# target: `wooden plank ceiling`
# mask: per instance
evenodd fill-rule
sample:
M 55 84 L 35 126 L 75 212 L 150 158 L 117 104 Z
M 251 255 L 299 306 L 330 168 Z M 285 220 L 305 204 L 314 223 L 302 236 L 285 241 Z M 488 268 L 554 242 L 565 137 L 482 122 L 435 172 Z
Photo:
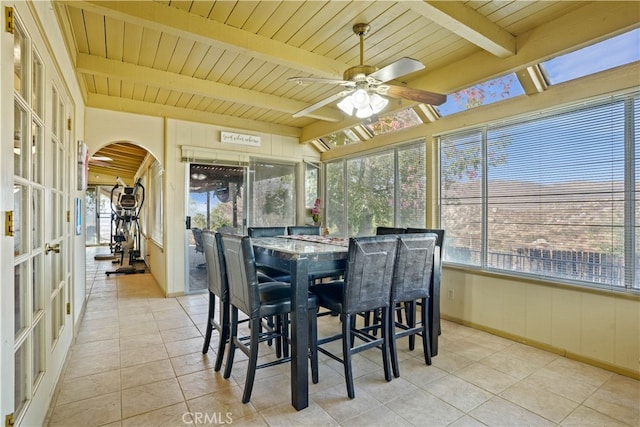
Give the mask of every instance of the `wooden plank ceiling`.
M 87 106 L 92 107 L 223 125 L 232 128 L 266 132 L 299 137 L 305 128 L 319 121 L 335 123 L 335 129 L 343 128 L 345 120 L 351 120 L 331 104 L 303 117 L 293 118 L 292 114 L 342 90 L 341 86 L 321 84 L 300 85 L 286 79 L 295 75 L 342 79 L 344 70 L 360 63 L 359 38 L 353 33 L 352 26 L 358 22 L 370 23 L 371 29 L 364 39 L 364 63 L 380 68 L 404 57 L 417 59 L 427 66 L 424 70 L 403 77 L 394 84 L 411 86 L 411 81 L 477 52 L 486 51 L 494 58 L 507 58 L 516 54 L 516 37 L 581 6 L 588 2 L 542 1 L 260 1 L 201 0 L 197 1 L 54 1 Z M 433 87 L 417 87 L 424 90 L 446 93 L 458 88 L 443 82 Z M 390 104 L 387 111 L 412 104 L 404 102 Z

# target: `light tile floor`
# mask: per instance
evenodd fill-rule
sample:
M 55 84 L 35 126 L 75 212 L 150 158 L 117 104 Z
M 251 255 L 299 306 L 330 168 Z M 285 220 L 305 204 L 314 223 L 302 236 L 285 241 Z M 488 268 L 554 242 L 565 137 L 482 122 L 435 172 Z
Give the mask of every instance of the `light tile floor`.
M 439 352 L 431 367 L 424 364 L 421 351 L 406 351 L 406 342 L 401 342 L 401 377 L 388 383 L 383 378 L 379 351 L 372 349 L 355 357 L 356 399 L 348 400 L 341 365 L 321 355 L 320 384 L 310 385 L 310 405 L 298 413 L 290 406 L 289 365 L 282 365 L 258 371 L 250 404 L 240 403 L 247 360 L 238 352 L 231 379 L 227 380 L 213 370 L 217 340 L 215 333 L 207 356 L 201 353 L 208 306 L 206 293 L 165 299 L 151 274 L 106 277 L 104 271 L 111 268 L 110 261 L 94 261 L 92 251 L 88 249 L 87 268 L 88 301 L 85 315 L 54 397 L 48 419 L 48 426 L 170 426 L 227 424 L 269 426 L 297 425 L 394 426 L 458 426 L 473 425 L 508 426 L 640 426 L 640 382 L 620 375 L 444 320 Z M 337 317 L 322 317 L 319 324 L 320 335 L 339 328 Z M 272 358 L 272 350 L 265 346 L 262 353 Z

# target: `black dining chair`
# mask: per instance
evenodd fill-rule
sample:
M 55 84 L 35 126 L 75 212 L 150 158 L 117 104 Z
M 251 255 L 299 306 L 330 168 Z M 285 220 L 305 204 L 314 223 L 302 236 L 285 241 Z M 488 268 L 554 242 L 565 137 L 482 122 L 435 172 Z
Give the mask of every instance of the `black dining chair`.
M 205 339 L 202 353 L 207 354 L 213 330 L 218 331 L 219 337 L 219 341 L 214 370 L 218 371 L 221 369 L 225 348 L 229 338 L 229 323 L 230 316 L 228 284 L 227 280 L 226 267 L 223 259 L 221 234 L 212 232 L 204 232 L 202 235 L 203 243 L 203 247 L 207 264 L 207 273 L 209 296 L 209 306 Z M 215 305 L 216 297 L 219 301 L 219 316 L 217 321 L 215 317 L 216 309 Z
M 378 226 L 376 229 L 376 235 L 400 234 L 405 234 L 405 229 L 403 228 L 391 227 L 382 226 Z
M 213 330 L 217 331 L 219 335 L 219 341 L 214 370 L 220 371 L 226 346 L 229 341 L 230 329 L 230 316 L 229 289 L 226 268 L 222 246 L 221 234 L 216 232 L 204 231 L 202 235 L 204 253 L 207 264 L 207 278 L 209 294 L 209 302 L 206 331 L 202 354 L 208 353 Z M 273 282 L 272 278 L 262 275 L 258 275 L 258 282 Z M 287 348 L 280 343 L 276 351 L 278 356 Z M 216 298 L 218 302 L 218 317 L 216 320 Z M 271 323 L 273 327 L 272 319 L 267 319 Z
M 273 226 L 275 227 L 248 227 L 248 235 L 253 238 L 268 237 L 272 237 L 279 236 L 287 234 L 287 227 Z
M 229 300 L 231 305 L 230 330 L 230 342 L 224 374 L 224 378 L 230 378 L 236 349 L 240 349 L 249 359 L 242 401 L 244 403 L 249 402 L 257 369 L 268 367 L 288 362 L 292 359 L 288 356 L 258 365 L 259 343 L 273 339 L 280 340 L 287 344 L 286 328 L 271 329 L 262 325 L 261 319 L 267 317 L 285 318 L 292 311 L 291 296 L 292 289 L 289 283 L 277 282 L 258 283 L 254 252 L 250 237 L 225 234 L 221 237 L 229 285 Z M 317 319 L 315 314 L 318 306 L 316 296 L 309 295 L 307 306 L 309 313 L 309 356 L 311 360 L 312 379 L 315 384 L 318 380 L 318 362 L 316 346 L 317 334 Z M 249 319 L 250 336 L 246 337 L 238 336 L 239 312 L 243 312 Z M 282 325 L 287 323 L 278 320 L 278 324 Z
M 309 291 L 318 297 L 318 304 L 326 309 L 339 313 L 342 324 L 342 330 L 340 334 L 318 339 L 318 351 L 343 364 L 348 397 L 355 398 L 355 390 L 353 378 L 352 356 L 369 348 L 377 348 L 381 349 L 385 380 L 392 381 L 389 363 L 389 344 L 390 296 L 397 241 L 397 236 L 369 236 L 350 238 L 347 262 L 344 279 L 312 287 Z M 381 337 L 371 335 L 371 327 L 357 327 L 356 313 L 378 310 L 381 314 Z M 321 346 L 337 340 L 342 340 L 342 357 L 334 354 Z M 364 343 L 357 344 L 356 339 L 360 339 Z
M 432 272 L 433 278 L 432 288 L 430 297 L 428 301 L 429 323 L 430 330 L 438 332 L 431 337 L 432 344 L 431 347 L 431 355 L 435 357 L 438 353 L 438 337 L 441 333 L 440 308 L 440 293 L 442 270 L 442 262 L 444 258 L 445 229 L 407 228 L 406 231 L 408 234 L 415 233 L 431 233 L 436 234 L 437 238 L 434 254 L 434 268 Z M 415 336 L 409 337 L 410 345 L 410 349 L 413 349 L 415 345 Z
M 320 226 L 288 226 L 287 231 L 289 235 L 320 235 Z
M 247 231 L 250 238 L 270 237 L 283 236 L 287 234 L 287 227 L 274 226 L 272 227 L 248 227 Z M 265 266 L 258 264 L 257 267 L 259 273 L 269 277 L 277 281 L 290 282 L 290 275 L 288 272 L 267 266 Z
M 427 316 L 428 301 L 430 294 L 430 285 L 434 263 L 434 254 L 437 238 L 436 234 L 405 234 L 398 237 L 398 245 L 396 254 L 391 292 L 391 306 L 396 307 L 400 304 L 404 304 L 406 311 L 405 316 L 406 322 L 402 322 L 401 318 L 396 321 L 389 322 L 390 330 L 390 351 L 393 373 L 395 377 L 400 377 L 397 351 L 397 339 L 407 336 L 415 339 L 415 335 L 421 335 L 425 361 L 426 365 L 431 365 L 431 357 L 429 324 Z M 416 323 L 416 307 L 418 300 L 421 304 L 421 322 Z

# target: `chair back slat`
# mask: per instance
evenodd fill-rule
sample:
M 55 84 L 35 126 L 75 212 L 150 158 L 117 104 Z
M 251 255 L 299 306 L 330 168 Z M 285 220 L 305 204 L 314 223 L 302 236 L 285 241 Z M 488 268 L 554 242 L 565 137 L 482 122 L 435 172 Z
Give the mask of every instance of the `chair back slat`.
M 251 318 L 259 317 L 260 306 L 258 282 L 255 264 L 255 258 L 250 237 L 226 234 L 222 234 L 222 243 L 229 286 L 229 300 L 232 305 L 236 307 Z
M 364 311 L 369 311 L 377 308 L 389 306 L 390 302 L 391 281 L 393 276 L 393 269 L 397 244 L 397 236 L 369 236 L 367 237 L 355 237 L 350 239 L 343 291 L 344 310 L 346 314 L 353 314 Z
M 420 298 L 425 298 L 429 296 L 429 289 L 432 276 L 437 236 L 432 233 L 427 234 L 408 234 L 399 236 L 394 271 L 393 281 L 391 294 L 392 302 L 411 301 Z
M 248 235 L 253 238 L 266 237 L 272 237 L 282 235 L 286 235 L 287 231 L 286 227 L 248 227 Z
M 228 284 L 226 270 L 222 248 L 221 234 L 208 231 L 203 231 L 202 237 L 207 270 L 208 290 L 224 301 L 228 301 Z

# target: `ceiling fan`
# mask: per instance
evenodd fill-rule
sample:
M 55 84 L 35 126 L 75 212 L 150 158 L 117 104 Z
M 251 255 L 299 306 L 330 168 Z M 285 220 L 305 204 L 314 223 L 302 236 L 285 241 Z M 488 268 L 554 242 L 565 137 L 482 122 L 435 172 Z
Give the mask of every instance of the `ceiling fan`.
M 378 70 L 376 67 L 364 64 L 364 36 L 370 31 L 370 25 L 363 23 L 358 23 L 353 26 L 353 32 L 360 37 L 360 64 L 346 70 L 343 75 L 343 80 L 309 77 L 292 77 L 287 79 L 299 84 L 314 83 L 332 84 L 346 87 L 346 89 L 320 101 L 294 114 L 293 117 L 302 117 L 326 105 L 343 98 L 337 105 L 343 111 L 350 116 L 355 112 L 357 118 L 366 118 L 381 111 L 387 104 L 389 100 L 382 96 L 400 98 L 427 104 L 440 105 L 446 101 L 446 95 L 435 93 L 413 88 L 388 84 L 385 83 L 410 73 L 421 70 L 425 67 L 421 62 L 411 58 L 402 58 Z

